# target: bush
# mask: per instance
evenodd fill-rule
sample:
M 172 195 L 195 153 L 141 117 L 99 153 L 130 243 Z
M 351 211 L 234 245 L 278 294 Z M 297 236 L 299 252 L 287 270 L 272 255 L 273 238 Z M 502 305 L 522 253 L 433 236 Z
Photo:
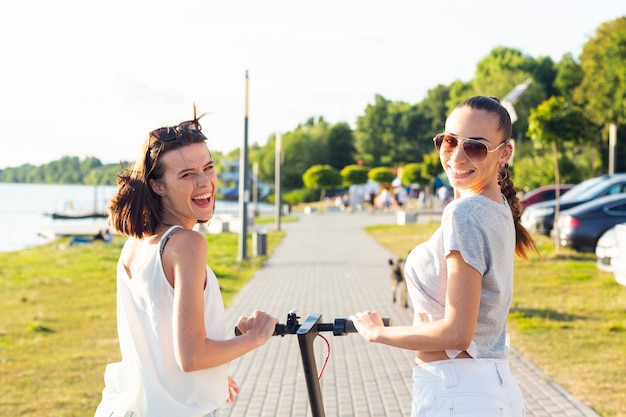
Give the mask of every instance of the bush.
M 318 201 L 319 199 L 319 191 L 306 189 L 298 189 L 285 192 L 282 195 L 282 202 L 294 206 L 303 203 Z

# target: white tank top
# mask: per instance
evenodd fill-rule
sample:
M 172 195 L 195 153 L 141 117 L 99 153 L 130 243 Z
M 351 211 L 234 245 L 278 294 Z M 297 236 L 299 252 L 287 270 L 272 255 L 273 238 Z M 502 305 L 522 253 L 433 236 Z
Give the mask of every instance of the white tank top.
M 141 270 L 130 279 L 120 257 L 117 267 L 117 325 L 122 361 L 107 365 L 104 378 L 105 384 L 101 401 L 95 413 L 95 417 L 170 417 L 175 416 L 202 417 L 218 408 L 228 397 L 227 365 L 191 372 L 183 372 L 175 361 L 173 327 L 173 305 L 174 289 L 167 280 L 163 270 L 160 252 L 171 235 L 180 226 L 174 226 L 165 233 L 160 242 L 145 258 Z M 212 270 L 207 265 L 207 281 L 204 293 L 204 318 L 207 338 L 224 341 L 226 332 L 224 307 L 217 279 Z

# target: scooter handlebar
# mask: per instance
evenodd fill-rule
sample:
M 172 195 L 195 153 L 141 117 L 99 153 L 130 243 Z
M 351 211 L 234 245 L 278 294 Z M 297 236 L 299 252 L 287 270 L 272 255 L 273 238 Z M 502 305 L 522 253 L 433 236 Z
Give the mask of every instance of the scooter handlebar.
M 337 317 L 333 323 L 318 323 L 316 327 L 317 331 L 333 331 L 335 336 L 350 333 L 356 333 L 357 331 L 353 321 Z M 293 325 L 289 325 L 277 322 L 273 336 L 283 336 L 286 334 L 296 334 L 300 326 L 299 324 Z M 392 325 L 391 318 L 385 318 L 382 319 L 385 326 L 388 327 Z M 234 331 L 236 336 L 242 335 L 242 333 L 238 327 L 235 327 Z

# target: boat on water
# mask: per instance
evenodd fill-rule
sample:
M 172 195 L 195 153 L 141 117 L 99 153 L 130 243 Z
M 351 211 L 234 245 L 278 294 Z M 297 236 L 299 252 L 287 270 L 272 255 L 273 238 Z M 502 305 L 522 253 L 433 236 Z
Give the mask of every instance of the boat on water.
M 108 213 L 103 211 L 89 211 L 83 212 L 69 211 L 61 212 L 45 213 L 45 215 L 50 216 L 54 220 L 66 220 L 89 219 L 104 219 L 108 218 Z
M 91 218 L 90 221 L 76 220 L 78 221 L 64 221 L 60 223 L 55 223 L 42 227 L 38 231 L 38 235 L 49 240 L 53 240 L 61 237 L 72 236 L 88 236 L 92 237 L 97 235 L 108 228 L 107 224 L 105 219 L 95 221 Z
M 108 213 L 101 211 L 79 211 L 70 210 L 62 212 L 44 213 L 45 216 L 50 217 L 53 221 L 49 224 L 43 227 L 38 230 L 38 235 L 48 239 L 54 239 L 65 236 L 95 236 L 103 230 L 107 228 Z
M 38 235 L 51 240 L 61 237 L 68 236 L 88 237 L 91 238 L 108 229 L 107 221 L 109 216 L 106 210 L 106 206 L 108 199 L 105 198 L 103 202 L 99 203 L 100 199 L 98 193 L 99 186 L 94 186 L 94 192 L 93 209 L 79 207 L 71 200 L 66 201 L 62 210 L 53 212 L 47 212 L 42 214 L 52 219 L 52 222 L 42 227 L 38 231 Z

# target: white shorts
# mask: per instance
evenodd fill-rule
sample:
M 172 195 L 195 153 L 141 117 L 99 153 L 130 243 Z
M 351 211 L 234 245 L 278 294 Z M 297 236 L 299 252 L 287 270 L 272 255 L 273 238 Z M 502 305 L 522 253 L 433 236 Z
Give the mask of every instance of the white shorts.
M 413 371 L 413 388 L 411 417 L 447 417 L 456 416 L 487 417 L 525 417 L 525 407 L 522 393 L 510 372 L 508 360 L 480 360 L 464 358 L 456 359 L 436 361 L 416 366 Z

